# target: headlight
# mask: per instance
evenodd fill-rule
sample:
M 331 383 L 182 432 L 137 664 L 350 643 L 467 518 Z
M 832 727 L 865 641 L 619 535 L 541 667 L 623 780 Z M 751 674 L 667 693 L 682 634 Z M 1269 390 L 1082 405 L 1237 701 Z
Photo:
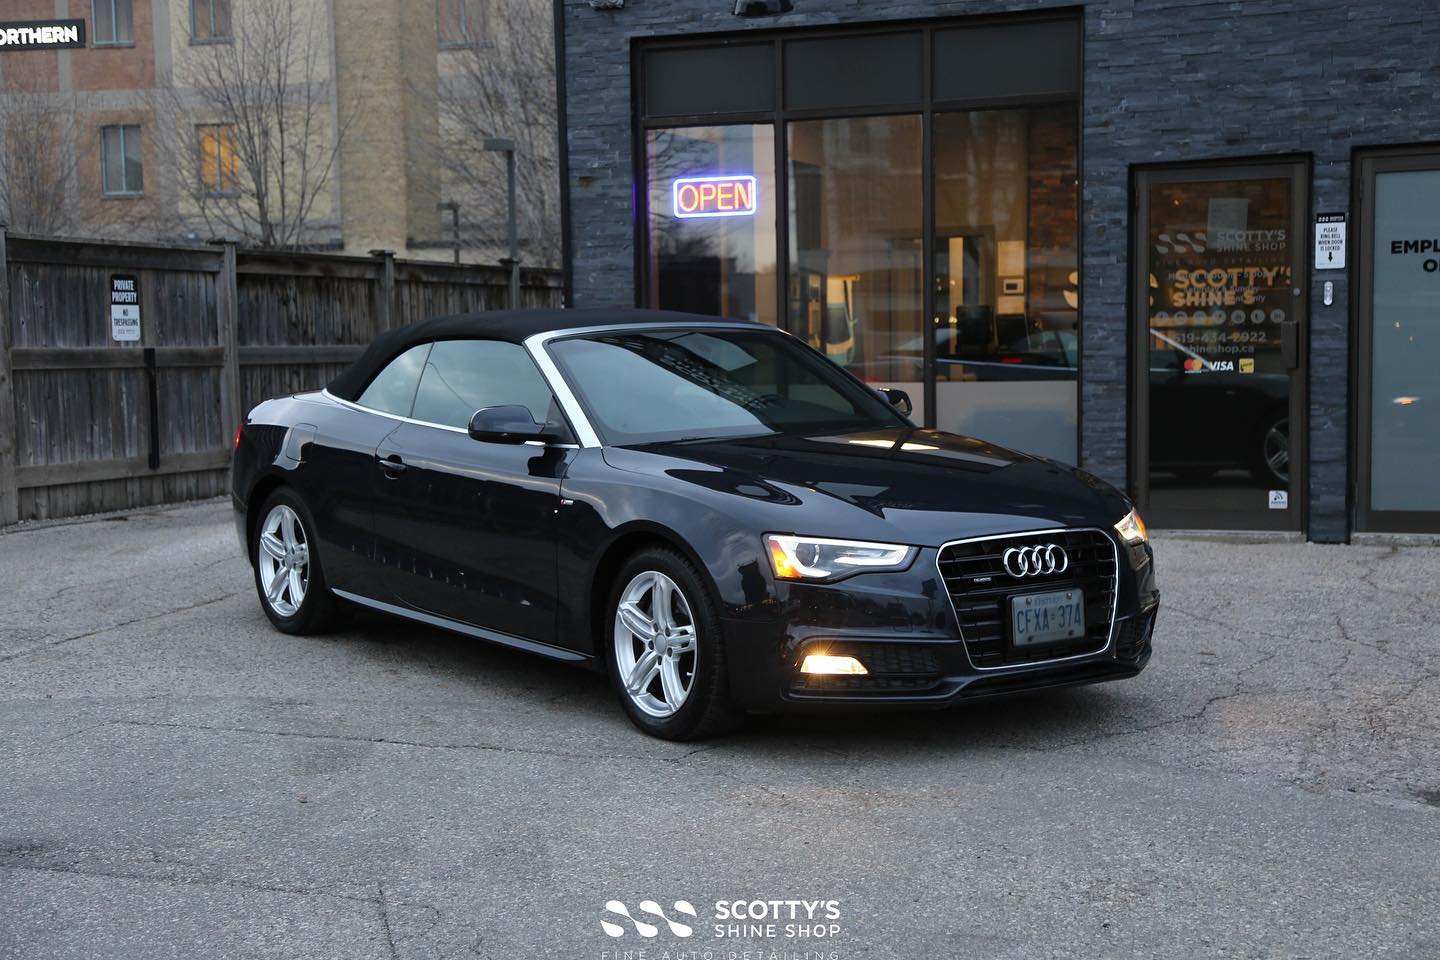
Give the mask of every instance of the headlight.
M 1125 517 L 1114 525 L 1115 528 L 1123 542 L 1128 545 L 1133 545 L 1148 540 L 1148 535 L 1146 527 L 1138 512 L 1132 509 Z
M 777 578 L 791 580 L 822 580 L 864 571 L 903 569 L 913 560 L 916 548 L 904 545 L 769 534 L 765 539 Z

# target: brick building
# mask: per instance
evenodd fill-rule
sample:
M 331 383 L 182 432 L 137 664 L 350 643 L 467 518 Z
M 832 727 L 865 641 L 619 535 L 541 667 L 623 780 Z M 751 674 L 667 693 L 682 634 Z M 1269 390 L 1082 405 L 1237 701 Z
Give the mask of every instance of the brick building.
M 0 218 L 8 216 L 12 229 L 86 236 L 203 239 L 222 234 L 269 246 L 303 246 L 357 253 L 386 248 L 408 257 L 450 258 L 454 253 L 458 204 L 459 243 L 467 260 L 492 261 L 505 254 L 504 159 L 473 144 L 478 131 L 520 140 L 520 164 L 535 179 L 553 180 L 553 93 L 535 80 L 532 109 L 524 117 L 497 115 L 474 89 L 475 78 L 504 72 L 516 10 L 545 24 L 537 34 L 550 41 L 550 7 L 541 0 L 6 0 L 0 21 L 84 20 L 86 41 L 78 48 L 29 50 L 0 46 L 0 172 Z M 525 262 L 539 264 L 558 261 L 543 250 L 550 212 L 528 203 L 522 219 Z
M 916 420 L 1073 462 L 1127 489 L 1159 526 L 1288 531 L 1326 542 L 1365 532 L 1440 531 L 1440 253 L 1440 7 L 1410 2 L 1144 0 L 1062 3 L 1039 0 L 624 0 L 561 0 L 570 284 L 575 305 L 636 304 L 753 317 L 800 335 L 868 381 L 905 388 L 916 401 Z

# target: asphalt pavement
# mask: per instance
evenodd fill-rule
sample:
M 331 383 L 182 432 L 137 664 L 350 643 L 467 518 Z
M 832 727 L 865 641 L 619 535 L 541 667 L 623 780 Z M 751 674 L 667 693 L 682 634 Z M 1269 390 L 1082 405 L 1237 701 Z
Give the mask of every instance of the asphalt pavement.
M 1440 548 L 1156 539 L 1163 607 L 1150 669 L 1131 681 L 988 702 L 940 714 L 759 719 L 733 737 L 696 744 L 660 743 L 633 730 L 599 676 L 376 616 L 321 639 L 277 634 L 259 608 L 225 503 L 210 503 L 0 532 L 0 958 L 588 958 L 598 960 L 848 960 L 855 958 L 1241 957 L 1440 958 Z M 650 899 L 679 930 L 639 906 Z

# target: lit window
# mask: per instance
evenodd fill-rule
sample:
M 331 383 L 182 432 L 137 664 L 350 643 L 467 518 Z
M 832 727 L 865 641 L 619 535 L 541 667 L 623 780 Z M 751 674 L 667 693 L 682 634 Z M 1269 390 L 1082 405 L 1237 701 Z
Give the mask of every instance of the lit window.
M 192 40 L 203 42 L 228 41 L 233 39 L 231 21 L 231 0 L 191 0 L 191 12 Z
M 109 196 L 133 196 L 143 193 L 143 163 L 141 153 L 140 127 L 136 125 L 117 125 L 102 127 L 102 170 L 103 192 Z
M 92 0 L 93 41 L 95 45 L 133 45 L 133 19 L 132 0 Z
M 224 195 L 235 193 L 238 167 L 235 133 L 233 125 L 202 125 L 197 128 L 201 182 L 207 194 Z

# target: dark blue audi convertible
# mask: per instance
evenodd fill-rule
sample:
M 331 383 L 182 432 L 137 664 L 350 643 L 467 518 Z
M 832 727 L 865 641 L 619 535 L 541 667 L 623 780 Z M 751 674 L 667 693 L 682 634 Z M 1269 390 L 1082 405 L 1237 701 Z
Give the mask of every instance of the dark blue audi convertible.
M 903 392 L 873 390 L 802 342 L 764 325 L 661 312 L 613 310 L 502 312 L 437 318 L 385 334 L 324 390 L 265 402 L 250 412 L 238 436 L 232 482 L 237 524 L 263 609 L 278 630 L 301 635 L 325 630 L 343 605 L 356 605 L 606 672 L 633 722 L 655 736 L 689 740 L 729 728 L 748 711 L 944 706 L 992 694 L 1133 677 L 1147 664 L 1159 598 L 1145 526 L 1123 494 L 1083 471 L 962 436 L 915 427 Z

